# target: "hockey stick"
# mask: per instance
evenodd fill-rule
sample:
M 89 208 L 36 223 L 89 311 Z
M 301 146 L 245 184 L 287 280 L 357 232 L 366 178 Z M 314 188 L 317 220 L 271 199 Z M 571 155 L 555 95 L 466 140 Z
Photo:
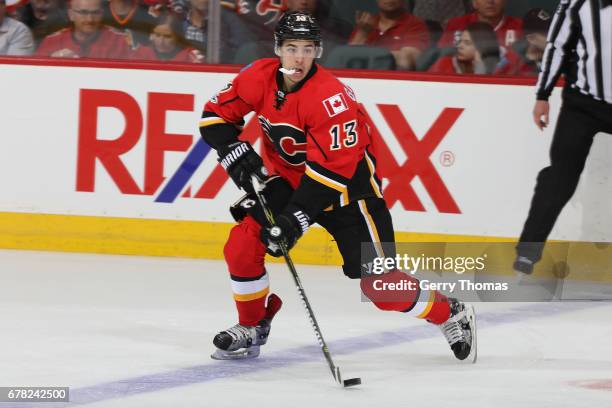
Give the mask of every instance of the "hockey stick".
M 285 241 L 279 243 L 284 258 L 293 278 L 295 285 L 312 327 L 319 343 L 322 352 L 328 364 L 334 378 L 338 384 L 347 387 L 353 386 L 361 384 L 361 378 L 351 378 L 346 380 L 342 380 L 339 367 L 334 364 L 333 360 L 316 319 L 313 311 L 293 262 L 288 252 Z M 252 176 L 252 183 L 256 196 L 270 226 L 275 225 L 274 215 L 272 213 L 262 192 L 265 187 L 256 176 Z

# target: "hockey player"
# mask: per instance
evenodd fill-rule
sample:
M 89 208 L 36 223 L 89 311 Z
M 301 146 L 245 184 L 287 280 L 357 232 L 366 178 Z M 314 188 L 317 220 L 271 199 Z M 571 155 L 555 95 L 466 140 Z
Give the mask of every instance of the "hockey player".
M 324 227 L 334 238 L 343 257 L 343 271 L 349 278 L 360 279 L 363 293 L 380 309 L 401 312 L 424 319 L 440 327 L 458 359 L 475 358 L 475 327 L 473 308 L 436 291 L 412 290 L 391 293 L 375 290 L 374 280 L 392 283 L 416 279 L 394 269 L 382 275 L 369 274 L 361 259 L 361 243 L 367 243 L 374 257 L 395 257 L 395 249 L 381 246 L 383 242 L 394 243 L 394 233 L 390 214 L 382 197 L 380 181 L 375 172 L 375 159 L 370 149 L 371 141 L 365 119 L 352 90 L 314 62 L 322 53 L 320 30 L 314 18 L 304 12 L 289 12 L 282 17 L 275 29 L 275 52 L 279 58 L 261 59 L 244 68 L 232 82 L 206 104 L 200 123 L 201 137 L 218 152 L 220 162 L 235 183 L 248 193 L 230 209 L 238 223 L 231 231 L 224 249 L 238 313 L 238 324 L 216 335 L 213 342 L 217 349 L 212 357 L 217 359 L 255 358 L 268 337 L 271 321 L 282 303 L 276 295 L 269 295 L 269 281 L 264 265 L 265 252 L 277 257 L 282 255 L 279 245 L 283 241 L 289 250 L 314 222 Z M 243 117 L 253 110 L 257 115 L 264 133 L 263 151 L 268 160 L 269 177 L 260 157 L 249 144 L 239 139 Z M 275 216 L 276 226 L 268 225 L 254 194 L 250 181 L 253 174 L 265 182 L 264 195 Z

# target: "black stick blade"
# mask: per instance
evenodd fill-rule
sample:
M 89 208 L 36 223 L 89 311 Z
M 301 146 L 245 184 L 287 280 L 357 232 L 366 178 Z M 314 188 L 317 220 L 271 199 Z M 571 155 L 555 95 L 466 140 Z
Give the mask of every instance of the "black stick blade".
M 343 386 L 345 387 L 349 387 L 359 385 L 362 383 L 361 380 L 361 378 L 350 378 L 352 379 L 347 379 L 343 381 Z

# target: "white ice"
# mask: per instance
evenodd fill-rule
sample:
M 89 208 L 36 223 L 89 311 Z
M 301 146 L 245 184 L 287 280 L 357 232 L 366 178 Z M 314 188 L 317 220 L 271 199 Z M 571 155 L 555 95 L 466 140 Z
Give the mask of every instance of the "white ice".
M 305 315 L 286 267 L 282 264 L 269 265 L 273 292 L 280 294 L 285 304 L 275 319 L 268 345 L 263 347 L 259 360 L 220 363 L 210 359 L 213 334 L 237 322 L 224 262 L 215 261 L 15 251 L 0 251 L 0 386 L 70 386 L 71 404 L 0 403 L 0 407 L 44 407 L 87 405 L 93 407 L 376 407 L 521 407 L 612 407 L 612 303 L 476 303 L 479 320 L 479 361 L 474 365 L 457 363 L 437 327 L 398 313 L 380 312 L 370 304 L 361 302 L 357 282 L 346 279 L 338 268 L 298 265 L 298 270 L 336 363 L 341 367 L 345 378 L 361 376 L 364 385 L 346 390 L 334 384 Z M 584 388 L 589 381 L 597 381 L 598 389 Z

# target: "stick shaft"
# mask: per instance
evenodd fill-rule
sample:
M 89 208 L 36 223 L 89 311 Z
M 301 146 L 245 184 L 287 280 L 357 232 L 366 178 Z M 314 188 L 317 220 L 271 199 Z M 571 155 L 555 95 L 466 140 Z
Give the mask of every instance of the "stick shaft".
M 300 279 L 294 264 L 290 256 L 285 243 L 281 241 L 280 245 L 282 253 L 293 279 L 300 298 L 305 309 L 306 313 L 322 351 L 331 371 L 333 376 L 338 383 L 342 382 L 339 369 L 334 363 L 332 357 L 315 316 Z M 254 175 L 252 181 L 257 198 L 269 224 L 275 225 L 274 215 L 272 213 L 262 192 L 263 187 L 259 180 Z

